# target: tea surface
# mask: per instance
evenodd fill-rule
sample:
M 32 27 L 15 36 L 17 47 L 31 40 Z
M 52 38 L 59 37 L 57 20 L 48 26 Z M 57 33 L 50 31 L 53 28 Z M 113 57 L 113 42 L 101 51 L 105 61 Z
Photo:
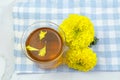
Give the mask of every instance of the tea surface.
M 35 60 L 40 61 L 50 61 L 58 57 L 61 53 L 63 44 L 62 39 L 58 32 L 53 29 L 45 27 L 41 28 L 39 28 L 32 32 L 29 36 L 26 41 L 26 46 L 30 45 L 31 46 L 40 50 L 46 46 L 46 51 L 44 52 L 46 52 L 45 56 L 41 56 L 37 54 L 39 54 L 39 51 L 31 51 L 27 49 L 27 52 L 30 57 Z M 43 37 L 42 37 L 41 41 L 39 35 L 41 31 L 43 32 L 47 32 L 45 36 Z

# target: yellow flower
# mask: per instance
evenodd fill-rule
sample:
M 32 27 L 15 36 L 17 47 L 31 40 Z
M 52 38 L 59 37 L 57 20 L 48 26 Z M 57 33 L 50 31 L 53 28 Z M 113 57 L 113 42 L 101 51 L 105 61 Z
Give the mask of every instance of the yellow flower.
M 75 14 L 70 14 L 72 15 L 68 15 L 70 16 L 64 20 L 60 26 L 60 27 L 65 33 L 66 43 L 71 49 L 71 47 L 74 48 L 84 48 L 89 46 L 90 44 L 94 39 L 94 28 L 92 23 L 89 18 L 85 17 L 86 16 L 82 16 Z
M 39 54 L 37 55 L 41 56 L 45 56 L 46 54 L 46 44 L 40 51 L 39 49 Z
M 31 51 L 38 51 L 38 49 L 30 46 L 29 44 L 26 48 L 27 49 Z
M 41 39 L 42 41 L 43 37 L 44 39 L 47 33 L 47 31 L 41 31 L 39 35 L 40 41 Z
M 72 68 L 77 70 L 86 72 L 92 69 L 93 69 L 96 64 L 97 60 L 97 57 L 95 53 L 89 48 L 85 48 L 83 49 L 77 49 L 75 50 L 71 49 L 67 51 L 65 59 L 65 63 L 67 64 L 69 68 Z

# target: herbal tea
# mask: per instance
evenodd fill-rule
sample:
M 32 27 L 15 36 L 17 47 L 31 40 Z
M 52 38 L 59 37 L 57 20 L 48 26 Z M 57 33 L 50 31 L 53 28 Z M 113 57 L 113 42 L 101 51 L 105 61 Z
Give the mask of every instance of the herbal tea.
M 51 61 L 55 59 L 61 54 L 63 45 L 63 42 L 61 37 L 57 31 L 53 29 L 45 27 L 41 28 L 39 28 L 32 32 L 28 37 L 26 41 L 26 45 L 27 53 L 33 60 L 43 62 Z

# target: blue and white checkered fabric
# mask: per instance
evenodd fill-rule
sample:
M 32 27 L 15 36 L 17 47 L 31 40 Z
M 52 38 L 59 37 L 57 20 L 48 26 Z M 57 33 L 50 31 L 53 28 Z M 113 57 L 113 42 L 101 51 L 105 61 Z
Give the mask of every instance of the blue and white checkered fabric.
M 67 68 L 66 66 L 61 66 L 56 69 L 52 70 L 45 70 L 38 68 L 35 64 L 25 57 L 24 53 L 21 50 L 20 44 L 21 36 L 26 27 L 37 21 L 46 20 L 51 21 L 57 24 L 59 24 L 63 21 L 62 20 L 66 18 L 69 14 L 74 13 L 87 16 L 88 17 L 91 19 L 94 25 L 95 29 L 96 35 L 99 39 L 99 41 L 97 45 L 93 47 L 93 50 L 97 53 L 98 59 L 98 61 L 97 66 L 91 71 L 120 71 L 120 0 L 23 0 L 25 1 L 20 1 L 15 4 L 13 9 L 14 27 L 14 43 L 15 45 L 14 52 L 16 59 L 16 69 L 17 73 L 36 73 L 55 72 L 76 72 L 75 70 Z

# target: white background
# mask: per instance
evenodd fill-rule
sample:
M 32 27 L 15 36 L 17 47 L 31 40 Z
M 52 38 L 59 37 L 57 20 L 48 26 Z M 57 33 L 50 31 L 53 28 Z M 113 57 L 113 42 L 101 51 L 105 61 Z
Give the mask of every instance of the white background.
M 0 80 L 2 80 L 1 77 L 1 75 L 2 77 L 5 70 L 6 74 L 4 74 L 3 80 L 120 80 L 120 72 L 92 72 L 82 73 L 84 72 L 76 73 L 55 73 L 39 74 L 29 74 L 17 75 L 14 71 L 14 63 L 15 59 L 13 55 L 13 34 L 14 36 L 13 32 L 13 28 L 12 23 L 13 23 L 12 16 L 12 7 L 14 0 L 0 0 Z M 10 76 L 11 78 L 11 79 L 9 78 Z M 12 73 L 12 77 L 11 75 Z M 6 66 L 8 67 L 5 67 Z

